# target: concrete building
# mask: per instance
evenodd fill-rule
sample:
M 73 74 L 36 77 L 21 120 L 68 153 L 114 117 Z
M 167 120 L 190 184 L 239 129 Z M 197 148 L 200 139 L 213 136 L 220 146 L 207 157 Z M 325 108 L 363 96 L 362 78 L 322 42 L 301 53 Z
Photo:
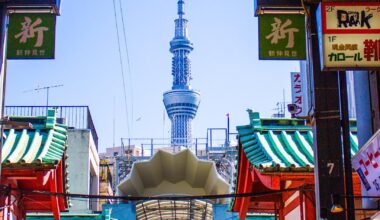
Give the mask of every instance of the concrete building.
M 68 147 L 67 151 L 68 153 L 69 175 L 70 193 L 79 194 L 84 194 L 99 195 L 99 158 L 95 144 L 90 129 L 70 129 L 68 133 Z M 87 212 L 97 211 L 101 208 L 98 207 L 98 201 L 94 200 L 91 201 L 83 199 L 78 200 L 72 199 L 71 201 L 72 207 L 68 208 L 70 212 L 86 213 Z
M 141 156 L 142 152 L 141 151 L 141 147 L 134 145 L 129 145 L 131 146 L 126 146 L 124 147 L 120 146 L 114 147 L 110 147 L 106 148 L 106 152 L 99 153 L 99 157 L 102 159 L 107 159 L 111 160 L 114 158 L 118 156 L 122 156 L 126 154 L 128 154 L 132 156 Z M 109 161 L 111 162 L 113 161 Z
M 113 176 L 111 170 L 112 170 L 112 166 L 109 165 L 108 160 L 101 159 L 100 162 L 100 172 L 99 191 L 99 195 L 106 196 L 112 196 L 114 195 L 113 190 Z M 99 202 L 101 207 L 104 204 L 108 204 L 113 203 L 113 200 L 111 199 L 100 199 Z

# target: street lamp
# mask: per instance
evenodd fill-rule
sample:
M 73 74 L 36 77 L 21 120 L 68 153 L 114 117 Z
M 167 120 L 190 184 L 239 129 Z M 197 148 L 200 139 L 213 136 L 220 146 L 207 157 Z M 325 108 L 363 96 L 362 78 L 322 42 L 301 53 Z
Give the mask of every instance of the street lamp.
M 339 213 L 344 211 L 344 209 L 340 203 L 340 196 L 337 194 L 332 194 L 331 196 L 332 204 L 333 204 L 330 211 L 333 213 Z

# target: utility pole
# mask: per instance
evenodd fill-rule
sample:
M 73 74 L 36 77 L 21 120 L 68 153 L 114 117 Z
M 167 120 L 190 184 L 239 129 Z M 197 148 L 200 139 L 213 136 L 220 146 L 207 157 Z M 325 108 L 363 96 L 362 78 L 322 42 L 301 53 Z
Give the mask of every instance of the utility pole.
M 346 200 L 346 205 L 347 209 L 346 214 L 348 220 L 355 220 L 355 208 L 353 194 L 354 196 L 353 189 L 352 170 L 351 156 L 350 133 L 349 123 L 348 102 L 347 86 L 346 75 L 346 71 L 338 71 L 339 79 L 340 101 L 341 120 L 342 134 L 343 147 L 344 163 L 345 190 Z
M 7 12 L 7 7 L 6 3 L 0 3 L 0 84 L 2 87 L 2 89 L 0 89 L 0 104 L 1 102 L 0 111 L 0 127 L 1 125 L 0 133 L 1 137 L 3 136 L 4 130 L 4 115 L 5 103 L 6 81 L 6 59 L 4 51 L 5 51 L 5 43 Z M 2 168 L 1 164 L 2 158 L 2 151 L 4 139 L 2 138 L 1 138 L 0 143 L 0 184 L 1 182 L 1 172 Z
M 308 35 L 309 39 L 309 45 L 311 49 L 310 60 L 312 63 L 312 86 L 314 97 L 312 97 L 314 106 L 313 130 L 314 138 L 314 159 L 315 163 L 314 167 L 315 185 L 316 211 L 317 219 L 345 220 L 346 216 L 344 212 L 336 213 L 332 213 L 330 210 L 333 205 L 332 196 L 345 194 L 344 188 L 345 184 L 344 180 L 343 169 L 341 134 L 339 95 L 338 76 L 336 72 L 321 72 L 318 37 L 317 10 L 319 2 L 310 3 L 310 27 Z

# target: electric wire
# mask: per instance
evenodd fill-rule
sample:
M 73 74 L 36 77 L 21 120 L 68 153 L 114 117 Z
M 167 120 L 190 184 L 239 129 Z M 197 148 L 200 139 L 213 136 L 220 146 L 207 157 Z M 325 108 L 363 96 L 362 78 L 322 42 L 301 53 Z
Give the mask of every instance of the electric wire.
M 31 190 L 12 188 L 3 185 L 2 190 L 10 190 L 19 193 L 23 195 L 41 195 L 63 197 L 67 197 L 71 199 L 75 198 L 78 199 L 107 199 L 112 200 L 135 201 L 160 200 L 171 200 L 175 201 L 182 200 L 205 200 L 216 199 L 231 198 L 254 197 L 260 197 L 264 196 L 280 194 L 285 192 L 302 191 L 313 191 L 314 189 L 310 187 L 301 187 L 291 188 L 280 190 L 275 190 L 267 192 L 251 192 L 247 193 L 227 194 L 208 195 L 188 196 L 119 196 L 97 195 L 82 194 L 64 193 L 52 192 L 48 191 L 38 190 Z
M 127 96 L 125 79 L 124 70 L 123 58 L 122 57 L 120 40 L 119 27 L 118 22 L 116 9 L 116 5 L 115 0 L 113 0 L 113 6 L 114 12 L 115 24 L 117 36 L 118 47 L 119 55 L 119 59 L 121 71 L 123 88 L 123 93 L 125 105 L 125 109 L 127 125 L 127 131 L 128 135 L 130 134 L 129 119 L 128 107 Z
M 22 204 L 23 200 L 28 200 L 32 202 L 36 203 L 42 206 L 47 209 L 48 209 L 52 208 L 50 206 L 43 203 L 37 200 L 33 199 L 29 197 L 22 197 L 21 202 Z
M 133 132 L 134 114 L 134 102 L 133 85 L 133 81 L 130 60 L 128 46 L 126 34 L 126 31 L 124 19 L 124 13 L 122 4 L 121 0 L 119 0 L 120 15 L 122 23 L 123 36 L 126 54 L 128 73 L 130 85 L 130 90 L 131 96 L 130 94 L 131 100 L 131 132 L 130 136 L 133 136 Z

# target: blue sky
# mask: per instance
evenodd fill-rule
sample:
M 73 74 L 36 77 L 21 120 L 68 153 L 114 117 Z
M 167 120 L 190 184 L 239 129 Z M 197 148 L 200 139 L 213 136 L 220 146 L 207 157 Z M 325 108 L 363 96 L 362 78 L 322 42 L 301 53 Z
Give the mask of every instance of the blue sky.
M 128 93 L 129 133 L 128 133 L 121 72 L 120 67 L 113 6 L 112 0 L 63 0 L 61 14 L 57 19 L 56 46 L 56 58 L 52 60 L 9 61 L 6 105 L 46 105 L 46 92 L 22 92 L 42 86 L 61 84 L 65 86 L 50 90 L 49 105 L 89 105 L 99 136 L 100 150 L 112 146 L 114 135 L 116 145 L 120 145 L 120 137 L 140 137 L 169 138 L 170 123 L 167 115 L 163 121 L 164 109 L 161 94 L 171 88 L 172 79 L 171 72 L 171 54 L 169 50 L 169 42 L 174 35 L 174 20 L 177 16 L 177 0 L 156 0 L 140 1 L 122 0 L 131 71 L 128 71 L 125 49 L 125 45 L 121 46 L 124 62 L 126 89 Z M 226 127 L 226 113 L 230 114 L 232 130 L 237 125 L 249 124 L 246 108 L 251 108 L 268 117 L 275 113 L 276 103 L 282 100 L 284 88 L 287 102 L 290 100 L 290 72 L 298 70 L 298 62 L 290 61 L 258 61 L 258 23 L 253 14 L 253 0 L 234 1 L 200 0 L 186 0 L 186 17 L 189 21 L 189 36 L 195 48 L 191 54 L 192 66 L 193 88 L 201 92 L 201 102 L 197 116 L 193 123 L 193 137 L 205 137 L 207 127 Z M 119 28 L 122 27 L 118 5 L 120 1 L 116 0 Z M 115 118 L 115 133 L 113 136 L 113 118 Z

